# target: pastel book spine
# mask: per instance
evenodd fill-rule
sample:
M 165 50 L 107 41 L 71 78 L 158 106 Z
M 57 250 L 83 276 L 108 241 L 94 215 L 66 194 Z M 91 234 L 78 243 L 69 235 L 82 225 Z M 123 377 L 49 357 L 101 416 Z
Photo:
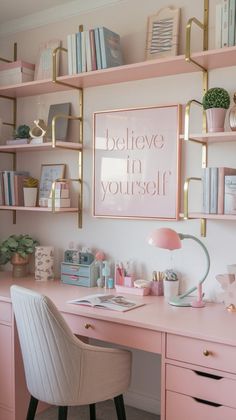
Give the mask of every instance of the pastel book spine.
M 211 170 L 211 178 L 210 183 L 211 181 L 210 190 L 210 213 L 213 214 L 217 214 L 218 206 L 218 168 L 216 167 L 212 167 Z
M 208 214 L 210 213 L 210 178 L 211 172 L 209 167 L 202 169 L 202 212 Z
M 225 186 L 225 176 L 230 175 L 236 175 L 236 168 L 220 167 L 218 169 L 218 214 L 224 214 L 224 204 Z
M 90 38 L 89 29 L 86 31 L 85 32 L 85 37 L 86 53 L 86 57 L 87 71 L 91 71 L 92 69 L 91 51 Z
M 100 41 L 99 32 L 99 28 L 95 28 L 94 31 L 95 43 L 96 59 L 97 68 L 98 70 L 102 69 L 101 58 L 101 54 Z
M 69 34 L 67 36 L 67 49 L 68 53 L 67 51 L 68 59 L 68 75 L 72 75 L 73 74 L 72 65 L 72 36 L 73 35 Z
M 236 214 L 236 175 L 228 175 L 226 176 L 225 177 L 225 187 L 224 206 L 225 214 Z
M 229 3 L 229 36 L 229 43 L 228 41 L 229 46 L 234 46 L 235 44 L 235 2 L 236 4 L 235 0 L 230 0 Z
M 93 71 L 97 69 L 96 58 L 95 40 L 94 30 L 92 29 L 90 30 L 89 31 L 90 42 L 91 54 L 91 63 L 92 69 Z
M 55 201 L 55 207 L 62 208 L 68 207 L 67 208 L 71 206 L 71 202 L 70 198 L 56 198 Z M 48 207 L 52 207 L 52 200 L 50 197 L 48 200 Z
M 223 4 L 222 23 L 222 47 L 227 47 L 229 44 L 229 0 L 223 0 Z
M 77 53 L 76 48 L 76 35 L 75 33 L 71 35 L 71 39 L 72 55 L 72 74 L 77 74 L 77 61 L 76 57 Z
M 9 171 L 9 175 L 10 187 L 11 205 L 15 206 L 15 197 L 14 180 L 14 171 Z
M 8 195 L 9 205 L 12 206 L 12 195 L 11 186 L 10 171 L 7 171 L 7 181 L 8 191 Z
M 24 179 L 27 177 L 24 175 L 14 174 L 14 181 L 15 199 L 15 205 L 18 206 L 24 206 L 24 202 L 23 191 Z
M 77 72 L 80 73 L 82 72 L 82 62 L 81 45 L 81 32 L 78 32 L 76 35 L 76 49 L 77 53 L 76 57 L 77 61 Z
M 85 32 L 83 32 L 85 31 L 81 32 L 81 58 L 82 68 L 82 72 L 86 72 L 87 67 L 86 66 L 86 45 Z
M 100 27 L 99 29 L 100 43 L 101 51 L 102 67 L 103 69 L 116 66 L 119 66 L 123 64 L 120 41 L 120 36 L 112 31 L 104 27 Z
M 3 205 L 5 205 L 4 187 L 3 178 L 3 171 L 1 171 L 0 174 L 0 203 L 1 207 Z
M 222 3 L 218 3 L 217 5 L 216 3 L 215 16 L 215 48 L 218 49 L 222 47 L 222 18 L 223 8 Z
M 3 179 L 4 189 L 5 201 L 5 205 L 8 206 L 9 206 L 9 198 L 8 181 L 8 171 L 4 171 L 3 174 Z

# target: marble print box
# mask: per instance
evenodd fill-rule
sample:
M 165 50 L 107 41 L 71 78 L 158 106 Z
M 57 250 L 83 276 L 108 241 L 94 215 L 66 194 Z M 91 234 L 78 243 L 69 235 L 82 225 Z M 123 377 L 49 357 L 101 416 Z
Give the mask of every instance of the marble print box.
M 35 249 L 35 280 L 40 281 L 44 281 L 53 280 L 54 278 L 54 247 L 50 246 L 37 246 Z

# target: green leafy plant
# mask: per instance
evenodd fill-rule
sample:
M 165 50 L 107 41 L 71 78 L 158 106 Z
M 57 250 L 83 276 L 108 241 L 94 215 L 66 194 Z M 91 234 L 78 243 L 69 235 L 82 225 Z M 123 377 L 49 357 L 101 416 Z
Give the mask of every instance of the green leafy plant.
M 24 235 L 22 234 L 18 235 L 13 235 L 9 236 L 9 238 L 2 242 L 0 246 L 0 264 L 5 264 L 10 261 L 12 256 L 16 253 L 18 253 L 21 257 L 26 258 L 30 253 L 31 255 L 34 251 L 36 246 L 40 243 L 27 234 Z
M 230 105 L 230 97 L 228 93 L 225 89 L 217 87 L 208 90 L 205 94 L 202 101 L 203 107 L 205 110 L 211 108 L 221 108 L 228 109 Z
M 26 125 L 19 125 L 14 134 L 14 137 L 17 138 L 29 138 L 30 136 L 30 127 Z
M 38 183 L 39 183 L 38 179 L 31 177 L 26 177 L 24 180 L 23 186 L 26 188 L 34 188 L 38 187 Z

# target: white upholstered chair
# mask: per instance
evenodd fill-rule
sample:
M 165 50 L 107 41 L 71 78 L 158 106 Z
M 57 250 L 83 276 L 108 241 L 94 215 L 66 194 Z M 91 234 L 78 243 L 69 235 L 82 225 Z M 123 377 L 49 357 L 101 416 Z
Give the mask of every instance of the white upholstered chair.
M 86 344 L 74 336 L 64 319 L 51 300 L 47 297 L 28 289 L 13 285 L 11 289 L 11 296 L 23 359 L 27 387 L 31 396 L 26 420 L 34 420 L 39 400 L 59 407 L 58 420 L 67 420 L 67 406 L 90 405 L 90 420 L 96 420 L 95 403 L 114 398 L 118 420 L 126 420 L 123 398 L 123 394 L 128 388 L 130 382 L 131 366 L 131 353 L 125 350 L 100 347 Z

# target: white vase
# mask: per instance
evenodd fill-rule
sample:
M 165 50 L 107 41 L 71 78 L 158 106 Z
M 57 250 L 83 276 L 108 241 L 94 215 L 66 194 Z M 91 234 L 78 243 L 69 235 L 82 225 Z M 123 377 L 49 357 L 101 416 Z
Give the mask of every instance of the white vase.
M 176 281 L 170 280 L 164 280 L 164 296 L 167 300 L 168 299 L 174 296 L 178 296 L 179 292 L 179 280 L 174 280 Z
M 207 131 L 210 132 L 224 132 L 224 126 L 226 113 L 226 109 L 222 108 L 210 108 L 206 110 L 207 122 Z
M 34 207 L 36 206 L 37 198 L 37 188 L 33 187 L 31 188 L 23 188 L 24 196 L 24 206 L 27 207 Z

